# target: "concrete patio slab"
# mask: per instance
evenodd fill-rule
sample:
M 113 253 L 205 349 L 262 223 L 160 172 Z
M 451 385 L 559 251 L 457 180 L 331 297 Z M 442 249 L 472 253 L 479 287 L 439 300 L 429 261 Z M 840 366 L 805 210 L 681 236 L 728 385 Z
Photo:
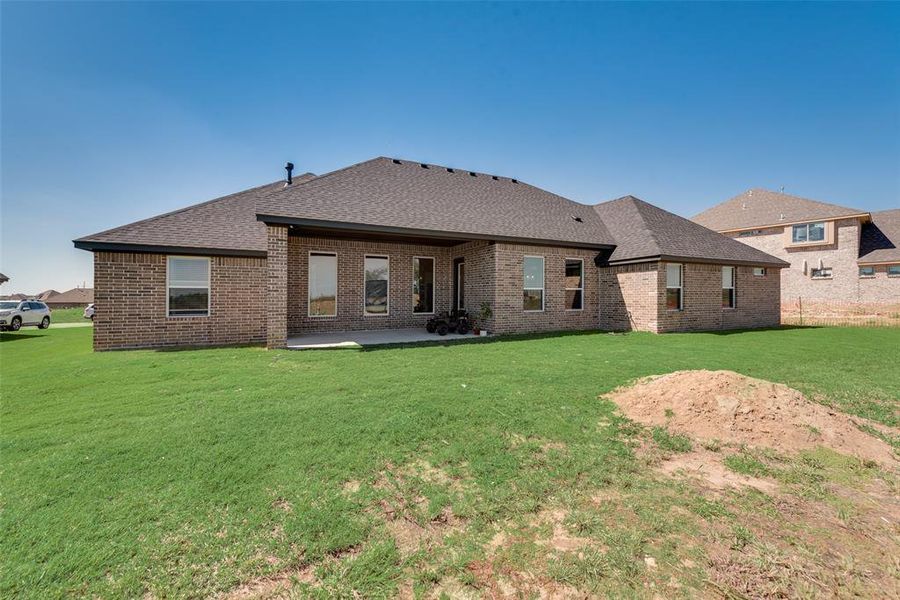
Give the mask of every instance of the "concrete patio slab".
M 373 345 L 400 344 L 420 342 L 439 342 L 455 340 L 476 339 L 473 334 L 462 335 L 450 333 L 444 336 L 429 333 L 422 328 L 404 328 L 400 329 L 352 331 L 308 334 L 289 337 L 286 344 L 289 349 L 346 348 L 356 348 Z

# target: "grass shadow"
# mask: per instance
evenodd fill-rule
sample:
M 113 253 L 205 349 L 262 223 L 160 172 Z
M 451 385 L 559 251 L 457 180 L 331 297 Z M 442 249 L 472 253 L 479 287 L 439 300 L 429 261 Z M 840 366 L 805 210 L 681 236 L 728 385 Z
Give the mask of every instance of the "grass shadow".
M 9 342 L 32 338 L 45 337 L 41 334 L 31 333 L 10 333 L 4 332 L 0 334 L 0 343 L 5 342 Z

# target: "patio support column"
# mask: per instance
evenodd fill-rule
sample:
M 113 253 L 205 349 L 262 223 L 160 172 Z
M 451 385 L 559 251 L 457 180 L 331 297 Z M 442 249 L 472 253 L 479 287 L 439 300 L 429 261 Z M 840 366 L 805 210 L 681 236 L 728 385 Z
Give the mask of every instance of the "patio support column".
M 267 315 L 267 348 L 271 349 L 280 348 L 285 348 L 287 344 L 287 326 L 288 230 L 287 226 L 279 225 L 267 225 L 267 298 L 261 299 L 269 307 L 266 311 Z

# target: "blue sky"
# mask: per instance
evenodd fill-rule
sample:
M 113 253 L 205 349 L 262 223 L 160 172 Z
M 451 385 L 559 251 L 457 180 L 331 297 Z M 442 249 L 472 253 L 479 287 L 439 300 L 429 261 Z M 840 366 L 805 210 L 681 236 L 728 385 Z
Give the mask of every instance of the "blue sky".
M 750 187 L 760 186 L 870 210 L 900 207 L 900 4 L 313 4 L 161 3 L 33 4 L 3 2 L 0 11 L 0 133 L 2 177 L 2 271 L 13 279 L 2 292 L 66 289 L 92 279 L 91 255 L 71 247 L 73 238 L 280 178 L 286 159 L 302 171 L 324 172 L 379 155 L 396 156 L 515 177 L 579 201 L 593 203 L 630 193 L 687 217 Z

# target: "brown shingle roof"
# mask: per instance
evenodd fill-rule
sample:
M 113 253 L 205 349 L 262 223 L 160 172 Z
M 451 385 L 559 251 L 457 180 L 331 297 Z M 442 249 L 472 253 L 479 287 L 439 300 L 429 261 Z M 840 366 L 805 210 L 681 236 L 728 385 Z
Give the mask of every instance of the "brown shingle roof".
M 871 222 L 865 223 L 862 228 L 860 242 L 859 263 L 874 263 L 895 262 L 900 263 L 900 208 L 871 213 Z
M 615 236 L 617 245 L 609 260 L 611 264 L 660 259 L 664 260 L 673 259 L 691 262 L 705 262 L 787 267 L 788 263 L 632 196 L 626 197 L 596 205 L 594 208 Z
M 754 188 L 717 205 L 693 217 L 693 221 L 716 231 L 727 231 L 739 229 L 770 226 L 822 219 L 827 219 L 868 213 L 858 209 L 816 201 L 787 194 Z
M 118 249 L 124 245 L 148 250 L 159 249 L 180 249 L 184 251 L 215 251 L 234 254 L 265 255 L 267 244 L 266 226 L 256 220 L 256 203 L 265 194 L 285 186 L 283 181 L 278 181 L 153 217 L 74 240 L 76 247 L 89 250 Z M 295 179 L 295 184 L 310 180 L 315 176 L 308 173 Z
M 93 288 L 74 288 L 65 292 L 57 294 L 44 301 L 49 305 L 60 304 L 91 304 L 94 300 L 94 292 Z
M 604 248 L 615 242 L 596 213 L 589 207 L 513 179 L 423 163 L 380 157 L 323 175 L 304 184 L 272 191 L 257 204 L 258 219 L 270 222 L 294 223 L 306 228 L 335 226 L 371 231 L 429 235 L 462 239 L 517 239 L 554 244 Z

